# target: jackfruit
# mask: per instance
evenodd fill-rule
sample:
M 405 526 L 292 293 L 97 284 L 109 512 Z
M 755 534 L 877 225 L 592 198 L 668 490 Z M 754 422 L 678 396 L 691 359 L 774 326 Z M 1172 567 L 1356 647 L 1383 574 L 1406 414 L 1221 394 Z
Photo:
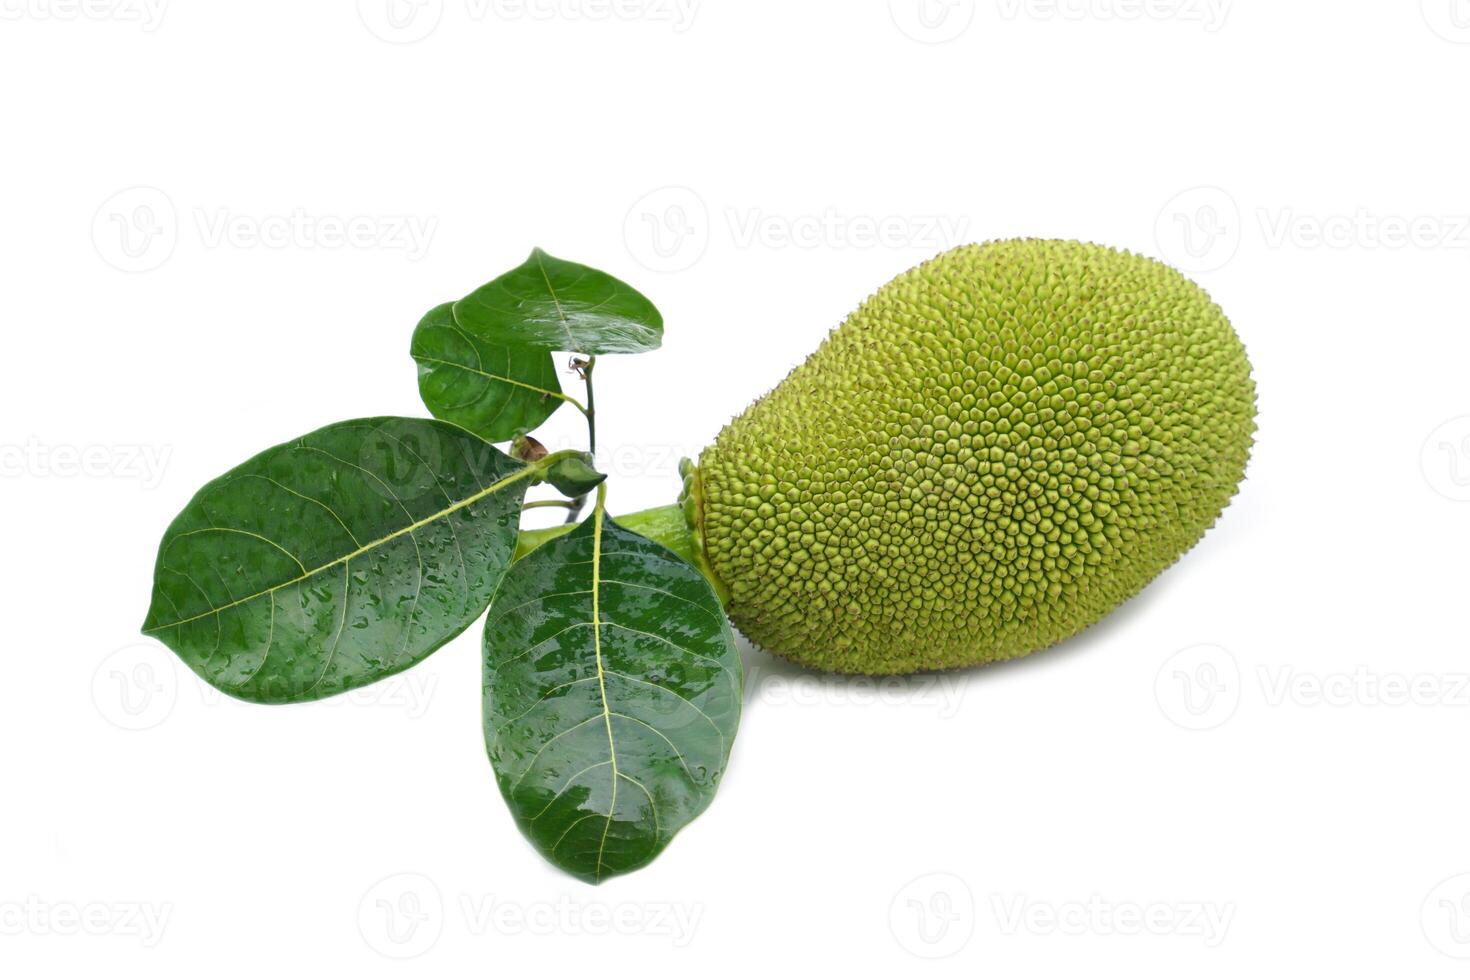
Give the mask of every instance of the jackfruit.
M 1242 481 L 1255 430 L 1255 387 L 1244 348 L 1223 312 L 1198 285 L 1164 264 L 1126 251 L 1072 241 L 1012 240 L 955 248 L 897 277 L 860 305 L 800 367 L 724 429 L 689 474 L 687 507 L 706 568 L 724 595 L 732 620 L 755 644 L 811 667 L 845 673 L 896 674 L 1006 660 L 1051 646 L 1094 623 L 1176 561 L 1214 524 Z

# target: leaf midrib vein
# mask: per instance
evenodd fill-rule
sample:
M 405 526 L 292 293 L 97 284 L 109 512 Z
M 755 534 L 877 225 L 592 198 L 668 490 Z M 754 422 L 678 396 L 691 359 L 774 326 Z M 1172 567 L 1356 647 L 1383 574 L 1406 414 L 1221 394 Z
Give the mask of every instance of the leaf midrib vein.
M 532 472 L 532 467 L 525 467 L 516 473 L 504 478 L 450 506 L 368 543 L 348 554 L 332 560 L 291 579 L 237 600 L 183 619 L 149 628 L 144 633 L 154 633 L 181 626 L 244 604 L 299 583 L 333 567 L 350 561 L 388 543 L 445 518 L 473 504 L 506 486 L 527 478 Z
M 500 382 L 523 388 L 543 396 L 549 396 L 564 401 L 574 401 L 571 397 L 564 393 L 543 388 L 508 377 L 496 374 L 451 361 L 419 354 L 413 356 L 421 363 L 430 363 L 450 367 Z
M 561 304 L 541 256 L 539 254 L 535 256 L 538 268 L 541 273 L 549 295 L 554 305 L 560 323 L 568 341 L 568 350 L 573 350 L 577 340 L 573 337 L 570 325 L 570 321 Z M 599 539 L 600 537 L 600 522 L 597 528 Z M 614 779 L 614 788 L 617 783 Z
M 599 689 L 608 741 L 612 775 L 611 784 L 611 794 L 603 833 L 599 845 L 595 878 L 600 882 L 601 872 L 605 866 L 604 857 L 606 841 L 616 808 L 619 771 L 611 722 L 612 714 L 607 696 L 604 667 L 601 646 L 601 625 L 599 603 L 600 581 L 600 554 L 602 541 L 603 519 L 602 501 L 600 496 L 594 513 L 592 583 L 591 591 L 592 603 L 592 621 L 594 625 L 594 653 Z

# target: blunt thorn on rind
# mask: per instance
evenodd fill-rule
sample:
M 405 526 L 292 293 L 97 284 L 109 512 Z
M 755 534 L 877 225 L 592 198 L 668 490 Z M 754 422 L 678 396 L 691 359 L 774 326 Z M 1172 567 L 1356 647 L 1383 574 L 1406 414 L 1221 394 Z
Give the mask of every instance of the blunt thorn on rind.
M 1200 287 L 1164 264 L 1124 251 L 1071 241 L 1011 240 L 954 249 L 895 278 L 835 329 L 809 359 L 725 428 L 686 478 L 712 576 L 728 594 L 731 619 L 756 644 L 812 667 L 848 673 L 892 674 L 1005 660 L 1051 646 L 1095 622 L 1171 565 L 1213 525 L 1242 480 L 1255 429 L 1255 390 L 1244 348 L 1224 314 Z

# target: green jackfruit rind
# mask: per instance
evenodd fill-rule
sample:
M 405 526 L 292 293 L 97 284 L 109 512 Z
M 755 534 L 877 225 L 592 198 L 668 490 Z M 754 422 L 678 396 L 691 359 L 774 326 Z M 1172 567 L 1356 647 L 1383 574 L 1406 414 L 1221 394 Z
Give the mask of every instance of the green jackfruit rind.
M 1222 311 L 1197 284 L 1159 262 L 1124 251 L 1069 241 L 1013 240 L 956 248 L 901 275 L 868 299 L 780 384 L 725 428 L 699 461 L 706 558 L 730 594 L 730 617 L 754 643 L 809 666 L 846 673 L 892 674 L 1004 660 L 1051 646 L 1095 622 L 1181 557 L 1213 525 L 1242 480 L 1255 429 L 1255 390 L 1244 348 Z

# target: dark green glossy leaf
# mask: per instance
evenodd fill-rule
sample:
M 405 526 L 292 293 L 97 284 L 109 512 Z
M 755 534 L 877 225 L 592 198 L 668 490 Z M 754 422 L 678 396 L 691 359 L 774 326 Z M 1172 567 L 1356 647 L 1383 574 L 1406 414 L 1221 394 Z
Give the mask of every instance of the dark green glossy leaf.
M 202 678 L 226 693 L 252 702 L 279 703 L 318 699 L 369 683 L 415 664 L 468 626 L 482 613 L 511 559 L 524 492 L 535 473 L 467 432 L 442 421 L 385 417 L 337 423 L 266 451 L 204 486 L 170 525 L 159 548 L 152 601 L 143 630 L 165 642 Z
M 595 470 L 590 464 L 590 456 L 569 456 L 551 467 L 545 475 L 545 480 L 560 492 L 569 497 L 578 497 L 588 493 L 606 480 L 606 475 Z
M 432 309 L 419 323 L 412 337 L 411 354 L 417 363 L 420 393 L 425 405 L 435 417 L 454 423 L 491 442 L 505 441 L 539 426 L 564 402 L 552 356 L 548 350 L 526 347 L 515 347 L 489 341 L 469 332 L 454 321 L 451 302 Z
M 659 348 L 662 339 L 663 319 L 652 303 L 630 286 L 596 269 L 555 258 L 537 248 L 523 265 L 503 275 L 454 304 L 453 317 L 467 331 L 491 343 L 588 354 L 641 352 Z
M 502 792 L 524 834 L 555 865 L 593 883 L 647 865 L 712 800 L 738 726 L 741 692 L 741 662 L 719 601 L 702 575 L 669 550 L 614 523 L 599 507 L 578 529 L 543 545 L 511 567 L 496 597 L 485 630 L 484 724 L 488 752 Z

